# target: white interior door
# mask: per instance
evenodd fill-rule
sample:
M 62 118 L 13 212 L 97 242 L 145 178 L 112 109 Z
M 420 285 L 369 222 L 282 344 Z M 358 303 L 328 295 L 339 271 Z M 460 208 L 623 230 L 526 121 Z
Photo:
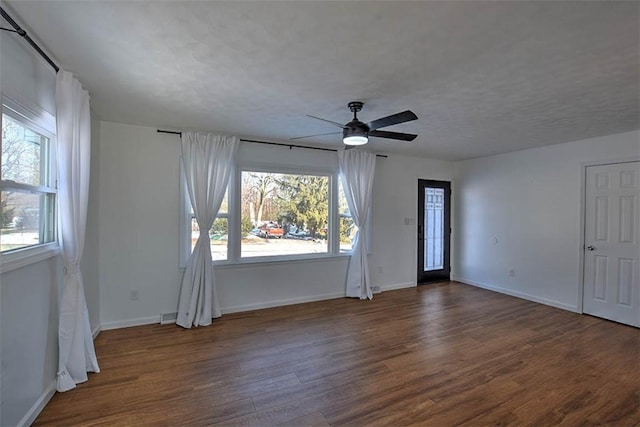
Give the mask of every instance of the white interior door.
M 638 327 L 640 326 L 640 219 L 639 210 L 640 191 L 640 161 L 586 167 L 585 227 L 583 312 L 589 314 Z

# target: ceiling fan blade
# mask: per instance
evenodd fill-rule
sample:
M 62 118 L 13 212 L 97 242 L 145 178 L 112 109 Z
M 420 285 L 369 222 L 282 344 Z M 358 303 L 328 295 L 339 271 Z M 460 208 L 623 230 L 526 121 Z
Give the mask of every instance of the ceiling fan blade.
M 400 140 L 409 142 L 414 140 L 418 136 L 415 134 L 411 134 L 395 132 L 385 131 L 379 131 L 375 130 L 369 132 L 367 135 L 375 137 L 391 139 Z
M 307 115 L 307 117 L 313 118 L 319 120 L 332 124 L 343 129 L 347 128 L 346 126 L 337 122 L 336 122 L 322 118 L 310 115 Z
M 380 128 L 402 123 L 419 119 L 412 111 L 408 110 L 403 112 L 398 113 L 382 118 L 373 121 L 367 124 L 371 130 L 375 130 Z
M 343 133 L 341 132 L 331 132 L 329 133 L 325 133 L 310 135 L 297 137 L 289 138 L 289 140 L 295 140 L 313 137 L 320 136 L 331 135 L 335 135 Z

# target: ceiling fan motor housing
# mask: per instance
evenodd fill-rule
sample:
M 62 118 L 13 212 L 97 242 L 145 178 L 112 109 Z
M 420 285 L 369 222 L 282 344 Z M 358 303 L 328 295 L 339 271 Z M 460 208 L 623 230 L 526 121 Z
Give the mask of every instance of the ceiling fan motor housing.
M 361 111 L 364 104 L 358 101 L 348 102 L 348 108 L 352 111 L 354 115 L 353 120 L 346 124 L 343 130 L 343 139 L 350 137 L 358 136 L 368 138 L 369 127 L 364 123 L 357 119 L 357 112 Z
M 359 136 L 368 137 L 369 127 L 365 124 L 356 119 L 346 124 L 346 126 L 343 130 L 343 138 L 351 136 Z

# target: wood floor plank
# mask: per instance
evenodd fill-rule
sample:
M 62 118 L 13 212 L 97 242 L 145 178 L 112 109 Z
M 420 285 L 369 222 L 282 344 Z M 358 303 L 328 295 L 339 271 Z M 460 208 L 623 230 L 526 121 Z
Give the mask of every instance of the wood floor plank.
M 95 342 L 102 373 L 89 375 L 89 381 L 66 393 L 56 394 L 37 419 L 34 425 L 85 426 L 165 426 L 188 425 L 282 426 L 527 425 L 533 426 L 640 425 L 640 330 L 453 282 L 382 293 L 370 301 L 339 299 L 226 315 L 210 327 L 185 330 L 174 325 L 152 325 L 101 332 Z
M 324 418 L 320 412 L 315 412 L 304 416 L 278 425 L 278 427 L 331 427 Z

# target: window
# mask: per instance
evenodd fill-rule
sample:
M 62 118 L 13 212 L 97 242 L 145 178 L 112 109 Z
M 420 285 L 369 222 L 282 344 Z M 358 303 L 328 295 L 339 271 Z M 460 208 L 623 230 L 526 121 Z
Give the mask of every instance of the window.
M 213 261 L 217 261 L 226 260 L 228 255 L 228 235 L 229 231 L 228 220 L 228 190 L 225 195 L 218 213 L 209 232 L 212 256 Z M 192 208 L 190 208 L 191 242 L 190 249 L 192 252 L 200 233 L 200 231 Z
M 241 258 L 254 257 L 329 253 L 328 229 L 329 225 L 330 176 L 267 172 L 244 170 L 241 175 Z
M 256 162 L 233 170 L 226 194 L 213 226 L 209 231 L 213 262 L 230 263 L 274 261 L 330 256 L 351 253 L 352 241 L 357 229 L 353 223 L 337 174 L 330 170 L 310 171 L 297 167 L 262 166 Z M 180 263 L 182 267 L 186 266 L 188 255 L 192 252 L 200 232 L 191 207 L 183 172 L 181 190 L 183 206 Z
M 355 225 L 350 212 L 345 195 L 343 185 L 341 180 L 339 180 L 339 193 L 338 204 L 339 226 L 340 226 L 339 233 L 339 247 L 341 253 L 348 253 L 352 251 L 352 246 L 353 240 L 358 229 Z
M 2 149 L 0 211 L 0 250 L 4 253 L 55 241 L 55 203 L 56 191 L 52 144 L 53 134 L 40 127 L 35 123 L 11 108 L 3 105 L 2 124 Z

